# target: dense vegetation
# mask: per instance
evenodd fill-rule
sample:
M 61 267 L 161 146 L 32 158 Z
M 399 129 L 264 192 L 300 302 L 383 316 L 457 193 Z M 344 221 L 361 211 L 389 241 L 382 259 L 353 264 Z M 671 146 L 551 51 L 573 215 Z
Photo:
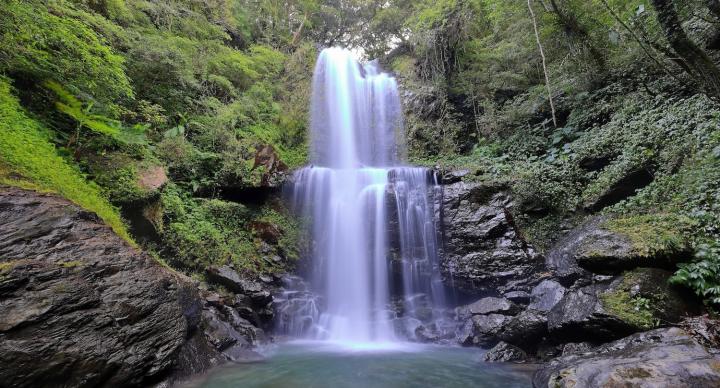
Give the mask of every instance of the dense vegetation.
M 471 179 L 495 180 L 511 188 L 517 200 L 515 212 L 530 241 L 545 250 L 561 231 L 596 213 L 609 217 L 608 226 L 637 239 L 639 253 L 689 246 L 695 253 L 677 273 L 675 281 L 689 286 L 709 301 L 720 303 L 720 104 L 720 4 L 714 0 L 530 0 L 340 1 L 288 0 L 120 0 L 28 1 L 10 0 L 0 7 L 0 176 L 3 182 L 54 191 L 99 214 L 121 234 L 126 233 L 119 216 L 139 207 L 158 235 L 142 243 L 178 268 L 199 273 L 209 264 L 232 263 L 247 270 L 272 271 L 286 265 L 272 257 L 294 258 L 299 248 L 296 224 L 275 201 L 247 201 L 248 197 L 265 197 L 258 188 L 275 187 L 283 172 L 306 162 L 305 133 L 310 76 L 318 46 L 341 45 L 362 48 L 366 58 L 379 57 L 400 79 L 405 98 L 409 155 L 415 163 L 470 171 Z M 170 177 L 161 190 L 146 181 L 161 167 Z M 267 224 L 281 237 L 267 248 Z

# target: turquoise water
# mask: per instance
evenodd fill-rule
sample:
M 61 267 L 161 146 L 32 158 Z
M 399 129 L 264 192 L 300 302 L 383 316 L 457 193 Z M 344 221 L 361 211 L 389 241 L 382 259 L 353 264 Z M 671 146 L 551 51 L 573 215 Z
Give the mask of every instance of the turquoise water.
M 219 388 L 231 387 L 258 388 L 360 387 L 365 388 L 406 387 L 530 387 L 532 369 L 528 366 L 486 363 L 481 361 L 483 352 L 477 349 L 419 345 L 399 345 L 378 348 L 358 347 L 347 347 L 318 342 L 293 342 L 278 345 L 265 350 L 266 361 L 250 364 L 236 364 L 220 367 L 187 386 L 192 387 Z

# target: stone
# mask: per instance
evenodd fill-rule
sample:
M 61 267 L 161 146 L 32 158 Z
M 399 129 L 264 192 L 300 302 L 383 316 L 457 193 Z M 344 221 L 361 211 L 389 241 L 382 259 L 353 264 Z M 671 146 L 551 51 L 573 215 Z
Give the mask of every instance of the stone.
M 262 292 L 263 290 L 262 285 L 257 282 L 241 277 L 232 267 L 226 266 L 211 266 L 206 270 L 208 277 L 208 281 L 222 286 L 235 293 L 248 294 Z
M 511 301 L 516 303 L 525 305 L 529 303 L 532 299 L 531 295 L 527 292 L 523 291 L 510 291 L 512 292 L 505 293 L 503 296 Z
M 582 342 L 578 343 L 568 343 L 563 345 L 562 352 L 562 356 L 566 356 L 576 354 L 583 354 L 589 352 L 594 347 L 591 343 L 587 342 Z
M 525 361 L 528 357 L 526 353 L 521 349 L 505 342 L 500 342 L 483 355 L 483 360 L 486 362 L 518 362 Z
M 485 347 L 492 347 L 499 341 L 498 336 L 504 325 L 511 319 L 508 316 L 499 314 L 491 314 L 487 315 L 476 315 L 471 318 L 471 320 L 473 327 L 473 333 L 472 344 L 476 346 Z
M 466 169 L 461 170 L 446 171 L 441 174 L 441 184 L 451 184 L 459 182 L 466 176 L 471 172 Z
M 641 330 L 648 330 L 659 324 L 679 323 L 686 315 L 695 315 L 702 311 L 698 301 L 690 294 L 669 284 L 670 272 L 653 268 L 639 268 L 616 277 L 612 281 L 583 287 L 566 293 L 563 299 L 548 313 L 548 325 L 551 335 L 569 340 L 592 338 L 599 341 L 617 339 Z
M 464 307 L 471 315 L 486 314 L 497 313 L 495 314 L 513 315 L 520 311 L 520 307 L 508 299 L 495 297 L 485 297 L 469 305 Z
M 552 270 L 564 285 L 569 286 L 577 279 L 581 277 L 589 277 L 588 271 L 601 274 L 618 274 L 625 270 L 629 270 L 639 267 L 653 267 L 674 270 L 679 262 L 687 260 L 691 255 L 690 246 L 669 247 L 660 251 L 656 251 L 651 254 L 645 252 L 635 244 L 629 236 L 610 230 L 605 226 L 608 221 L 607 217 L 599 216 L 592 218 L 575 228 L 559 241 L 549 252 L 546 261 L 547 266 Z
M 550 311 L 563 297 L 566 291 L 566 289 L 559 283 L 553 280 L 544 280 L 534 288 L 531 293 L 532 301 L 527 308 L 542 311 Z
M 444 253 L 441 259 L 441 271 L 444 283 L 466 294 L 481 296 L 518 291 L 528 292 L 540 281 L 539 277 L 543 268 L 543 260 L 523 241 L 518 232 L 508 209 L 511 205 L 511 199 L 501 186 L 484 183 L 470 183 L 462 181 L 443 186 L 443 197 L 441 209 L 443 217 L 443 228 L 445 236 Z
M 0 385 L 22 387 L 43 386 L 55 381 L 67 386 L 144 386 L 207 370 L 223 358 L 206 340 L 202 332 L 202 303 L 197 289 L 190 279 L 169 270 L 119 237 L 95 215 L 62 198 L 14 188 L 1 187 L 0 195 L 0 289 Z
M 711 353 L 680 328 L 663 328 L 633 335 L 595 348 L 590 352 L 563 356 L 553 360 L 536 371 L 533 378 L 533 387 L 625 387 L 720 387 L 720 357 Z
M 497 335 L 501 340 L 515 345 L 527 350 L 531 350 L 548 335 L 547 313 L 543 311 L 528 308 L 519 314 L 507 321 L 499 331 Z

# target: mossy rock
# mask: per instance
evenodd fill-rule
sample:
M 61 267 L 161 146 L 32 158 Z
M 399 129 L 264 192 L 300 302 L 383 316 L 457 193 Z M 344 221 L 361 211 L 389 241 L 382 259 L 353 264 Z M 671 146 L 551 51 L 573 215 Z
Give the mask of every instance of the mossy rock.
M 91 159 L 89 163 L 90 169 L 95 177 L 95 181 L 103 188 L 108 198 L 115 204 L 122 205 L 143 202 L 156 197 L 160 189 L 169 181 L 164 167 L 156 162 L 145 160 L 136 160 L 124 154 L 112 154 L 105 156 Z
M 575 240 L 573 255 L 579 266 L 596 273 L 613 274 L 639 267 L 674 269 L 678 263 L 687 261 L 693 256 L 690 244 L 690 233 L 687 228 L 689 221 L 673 215 L 645 215 L 616 219 L 597 217 L 584 224 L 584 233 L 580 233 Z

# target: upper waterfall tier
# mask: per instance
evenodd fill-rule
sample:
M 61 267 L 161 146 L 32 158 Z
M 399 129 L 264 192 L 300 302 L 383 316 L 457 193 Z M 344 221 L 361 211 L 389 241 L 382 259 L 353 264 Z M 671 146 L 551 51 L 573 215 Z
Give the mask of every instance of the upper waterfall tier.
M 398 145 L 398 135 L 402 127 L 402 111 L 396 82 L 394 78 L 381 71 L 376 61 L 361 65 L 355 60 L 349 50 L 338 48 L 330 48 L 322 51 L 316 65 L 313 81 L 313 96 L 311 112 L 312 143 L 311 148 L 312 162 L 317 165 L 333 168 L 358 168 L 362 166 L 391 166 L 397 163 L 401 149 Z

